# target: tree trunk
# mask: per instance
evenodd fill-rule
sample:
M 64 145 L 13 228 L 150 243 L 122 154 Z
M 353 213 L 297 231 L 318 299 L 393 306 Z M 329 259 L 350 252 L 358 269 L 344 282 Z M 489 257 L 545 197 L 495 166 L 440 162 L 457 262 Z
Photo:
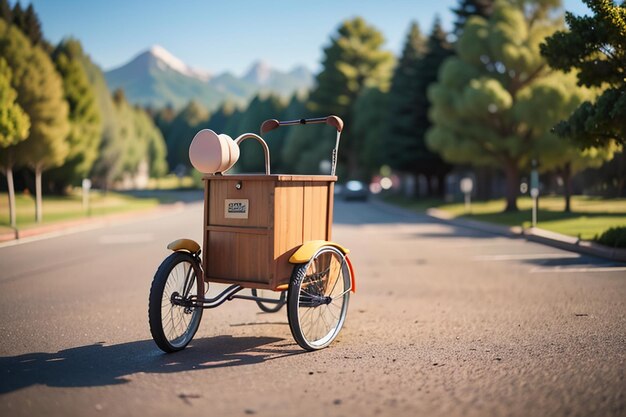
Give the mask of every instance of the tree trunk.
M 14 230 L 16 227 L 16 215 L 15 196 L 13 174 L 12 167 L 8 166 L 5 173 L 7 178 L 7 182 L 9 203 L 9 209 L 10 225 Z
M 39 166 L 35 166 L 35 180 L 36 202 L 36 222 L 41 224 L 42 220 L 42 168 Z
M 562 171 L 563 179 L 564 192 L 565 202 L 565 208 L 564 212 L 569 213 L 571 212 L 571 195 L 572 191 L 571 176 L 571 163 L 566 163 Z
M 517 202 L 517 198 L 519 191 L 519 170 L 515 163 L 516 162 L 510 162 L 505 168 L 504 170 L 506 178 L 507 189 L 506 192 L 506 206 L 505 211 L 507 212 L 518 211 Z
M 433 178 L 431 175 L 427 175 L 426 177 L 427 191 L 427 197 L 433 197 L 434 193 L 433 184 Z
M 475 194 L 477 198 L 483 200 L 487 200 L 492 198 L 493 193 L 492 187 L 493 169 L 489 167 L 478 167 L 474 169 L 476 178 L 476 182 L 475 187 L 476 191 Z

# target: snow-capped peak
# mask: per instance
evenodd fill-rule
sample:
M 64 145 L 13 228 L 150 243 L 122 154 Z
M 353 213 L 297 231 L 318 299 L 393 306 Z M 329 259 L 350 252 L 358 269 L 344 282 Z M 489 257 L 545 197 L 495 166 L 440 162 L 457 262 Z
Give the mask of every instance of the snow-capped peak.
M 267 83 L 272 75 L 273 69 L 266 61 L 262 60 L 258 60 L 252 64 L 248 70 L 245 74 L 243 78 L 251 82 L 261 85 L 263 85 Z
M 159 64 L 165 65 L 173 70 L 188 76 L 196 78 L 207 82 L 211 77 L 210 73 L 202 70 L 198 70 L 191 67 L 186 64 L 181 60 L 173 55 L 160 45 L 154 45 L 149 50 L 150 54 L 156 58 Z

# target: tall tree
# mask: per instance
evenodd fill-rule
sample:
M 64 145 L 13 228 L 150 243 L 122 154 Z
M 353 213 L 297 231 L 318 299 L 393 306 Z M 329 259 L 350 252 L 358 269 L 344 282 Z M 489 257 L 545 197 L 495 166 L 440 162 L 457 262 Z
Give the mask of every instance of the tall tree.
M 12 23 L 20 30 L 21 30 L 26 26 L 25 21 L 25 11 L 23 10 L 21 5 L 19 1 L 17 2 L 16 2 L 13 8 L 11 13 L 12 19 L 12 21 L 6 23 Z
M 493 11 L 493 5 L 495 0 L 459 0 L 459 4 L 456 9 L 452 9 L 456 16 L 453 33 L 454 37 L 458 40 L 468 19 L 473 16 L 478 16 L 486 19 L 489 18 Z M 497 175 L 495 168 L 487 166 L 474 167 L 474 171 L 476 179 L 475 193 L 478 198 L 484 199 L 488 199 L 492 197 L 492 188 L 493 178 Z
M 603 92 L 594 101 L 588 100 L 581 104 L 569 118 L 556 126 L 556 133 L 560 136 L 570 138 L 583 147 L 587 147 L 607 144 L 614 139 L 626 146 L 626 0 L 618 4 L 611 0 L 582 0 L 593 11 L 593 16 L 575 16 L 571 13 L 566 12 L 566 20 L 570 30 L 558 32 L 547 38 L 545 43 L 541 45 L 541 50 L 551 67 L 568 72 L 577 69 L 578 85 L 602 88 Z
M 5 60 L 0 57 L 0 168 L 7 179 L 9 203 L 9 215 L 11 227 L 16 228 L 16 219 L 15 198 L 13 177 L 14 151 L 13 147 L 21 141 L 27 138 L 30 126 L 30 120 L 28 116 L 16 101 L 17 93 L 11 86 L 12 73 Z
M 95 184 L 106 191 L 111 185 L 115 177 L 121 170 L 123 154 L 123 147 L 121 143 L 119 124 L 114 103 L 101 70 L 85 53 L 81 59 L 82 64 L 90 84 L 93 86 L 99 113 L 102 119 L 102 131 L 100 143 L 96 158 L 90 175 L 93 179 Z
M 41 46 L 44 41 L 41 25 L 41 23 L 35 11 L 32 2 L 27 8 L 25 12 L 24 17 L 25 26 L 23 29 L 24 32 L 31 41 L 32 44 Z
M 430 115 L 434 125 L 427 137 L 428 144 L 450 162 L 456 162 L 496 166 L 504 171 L 507 183 L 506 211 L 517 210 L 520 170 L 526 168 L 532 158 L 540 158 L 544 147 L 554 142 L 555 136 L 542 127 L 545 116 L 557 120 L 576 106 L 580 91 L 561 74 L 549 70 L 539 53 L 539 43 L 558 28 L 552 18 L 555 9 L 553 0 L 514 3 L 498 0 L 489 20 L 475 16 L 469 19 L 456 46 L 457 56 L 449 58 L 443 65 L 439 74 L 439 82 L 429 89 L 429 97 L 433 104 Z M 540 112 L 541 122 L 535 119 Z
M 462 33 L 463 27 L 469 18 L 473 16 L 479 16 L 485 18 L 489 18 L 489 17 L 493 11 L 494 0 L 460 0 L 458 6 L 452 10 L 456 16 L 456 19 L 454 23 L 454 33 L 458 36 Z
M 412 171 L 417 168 L 414 162 L 417 144 L 422 139 L 417 136 L 416 129 L 422 121 L 419 116 L 420 110 L 425 113 L 426 109 L 418 109 L 418 103 L 423 100 L 419 95 L 424 93 L 420 87 L 420 77 L 419 70 L 420 62 L 426 52 L 426 41 L 420 31 L 417 23 L 412 21 L 401 56 L 394 70 L 389 96 L 389 112 L 388 117 L 389 133 L 385 142 L 386 159 L 392 168 L 404 171 Z
M 321 116 L 334 114 L 342 118 L 346 124 L 342 137 L 342 151 L 339 155 L 341 160 L 346 163 L 349 177 L 359 175 L 358 157 L 360 144 L 351 132 L 352 118 L 352 106 L 363 88 L 371 86 L 379 86 L 389 82 L 393 58 L 391 53 L 382 49 L 385 37 L 375 28 L 366 23 L 362 18 L 358 17 L 343 22 L 335 35 L 331 39 L 330 45 L 324 49 L 323 69 L 317 76 L 317 86 L 310 95 L 311 112 Z
M 364 170 L 365 177 L 366 179 L 379 172 L 380 168 L 385 162 L 385 143 L 383 138 L 387 137 L 388 127 L 388 114 L 380 109 L 388 109 L 389 93 L 377 87 L 370 87 L 364 89 L 357 98 L 353 107 L 353 131 L 355 136 L 360 138 L 361 145 L 359 155 L 359 161 Z
M 0 0 L 0 19 L 4 19 L 6 23 L 12 23 L 13 19 L 13 15 L 12 10 L 8 2 L 8 0 Z
M 40 47 L 32 46 L 27 38 L 14 26 L 7 27 L 4 21 L 0 21 L 0 55 L 4 57 L 13 71 L 12 85 L 18 93 L 17 102 L 30 117 L 31 127 L 28 139 L 17 144 L 15 153 L 17 164 L 28 165 L 35 173 L 36 199 L 36 219 L 39 223 L 42 219 L 42 174 L 45 170 L 62 164 L 68 152 L 68 147 L 65 139 L 69 131 L 67 103 L 63 99 L 62 81 L 49 57 Z
M 70 133 L 67 138 L 69 149 L 67 159 L 62 167 L 51 170 L 49 175 L 54 181 L 58 191 L 62 191 L 65 186 L 70 184 L 76 185 L 89 174 L 96 159 L 102 135 L 102 120 L 98 106 L 94 87 L 90 83 L 83 65 L 84 55 L 80 42 L 74 39 L 68 39 L 61 42 L 55 50 L 53 56 L 56 67 L 63 80 L 64 96 L 69 106 Z
M 532 98 L 529 94 L 519 93 L 517 111 L 521 115 L 532 121 L 532 128 L 539 133 L 546 132 L 536 144 L 534 156 L 540 162 L 539 171 L 555 171 L 562 177 L 565 202 L 565 212 L 571 212 L 571 196 L 572 192 L 571 179 L 576 172 L 589 167 L 598 167 L 612 158 L 618 147 L 613 141 L 601 147 L 593 147 L 583 150 L 571 143 L 553 134 L 549 133 L 555 121 L 564 118 L 586 98 L 593 96 L 593 92 L 583 88 L 576 88 L 576 82 L 574 74 L 563 74 L 557 72 L 538 81 L 533 88 Z M 538 106 L 543 103 L 543 107 Z
M 428 114 L 431 104 L 427 96 L 427 90 L 429 86 L 437 81 L 438 70 L 443 62 L 452 55 L 452 48 L 446 39 L 447 35 L 441 25 L 440 20 L 436 18 L 431 32 L 421 55 L 413 53 L 410 47 L 410 36 L 404 53 L 395 75 L 390 95 L 390 113 L 389 118 L 390 130 L 386 144 L 389 164 L 396 169 L 416 175 L 422 174 L 427 178 L 428 194 L 443 194 L 443 178 L 450 169 L 449 165 L 442 161 L 439 155 L 429 150 L 425 142 L 425 135 L 431 124 L 428 118 Z M 412 56 L 416 58 L 404 60 L 405 56 Z M 400 69 L 404 65 L 404 70 Z

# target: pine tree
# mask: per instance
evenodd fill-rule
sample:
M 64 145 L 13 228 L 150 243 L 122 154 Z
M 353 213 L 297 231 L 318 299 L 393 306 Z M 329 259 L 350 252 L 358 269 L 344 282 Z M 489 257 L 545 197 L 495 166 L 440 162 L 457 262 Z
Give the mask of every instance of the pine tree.
M 12 85 L 18 93 L 17 102 L 30 117 L 31 127 L 28 139 L 16 145 L 15 152 L 17 165 L 21 164 L 30 167 L 35 173 L 36 199 L 36 219 L 39 223 L 42 219 L 42 174 L 45 170 L 62 164 L 68 152 L 68 147 L 65 140 L 69 130 L 68 117 L 68 107 L 63 98 L 62 80 L 56 72 L 53 64 L 48 55 L 39 47 L 31 45 L 29 40 L 14 26 L 7 27 L 4 21 L 0 21 L 0 55 L 4 57 L 13 71 Z
M 345 163 L 349 176 L 355 177 L 359 175 L 358 158 L 360 144 L 355 136 L 351 133 L 352 117 L 352 107 L 358 96 L 365 87 L 374 86 L 381 86 L 389 82 L 393 57 L 391 53 L 382 49 L 384 37 L 377 29 L 369 25 L 361 18 L 357 17 L 351 20 L 344 21 L 338 30 L 336 35 L 331 38 L 331 44 L 324 49 L 323 68 L 316 78 L 317 86 L 312 92 L 310 98 L 311 112 L 319 116 L 326 116 L 330 114 L 335 114 L 344 120 L 345 125 L 341 141 L 340 161 Z M 312 157 L 314 153 L 300 155 L 304 158 Z M 314 164 L 320 163 L 318 159 Z
M 435 193 L 435 177 L 437 194 L 443 194 L 443 178 L 450 168 L 439 156 L 428 149 L 425 143 L 425 135 L 431 124 L 428 118 L 430 104 L 426 93 L 429 86 L 436 81 L 439 68 L 444 60 L 453 53 L 446 39 L 446 34 L 437 18 L 426 43 L 414 23 L 411 27 L 402 56 L 394 74 L 389 101 L 389 133 L 385 142 L 387 161 L 392 168 L 415 175 L 424 174 L 428 180 L 429 194 Z
M 27 8 L 25 12 L 24 17 L 25 26 L 23 29 L 24 32 L 31 41 L 32 45 L 41 45 L 43 39 L 43 35 L 41 27 L 41 23 L 35 11 L 32 2 Z
M 457 8 L 452 9 L 456 16 L 456 19 L 454 23 L 454 32 L 457 36 L 461 34 L 464 26 L 468 19 L 472 16 L 479 16 L 487 19 L 492 14 L 495 0 L 460 0 L 460 3 Z
M 10 226 L 16 228 L 16 219 L 15 196 L 13 178 L 14 154 L 14 146 L 21 141 L 27 138 L 30 127 L 30 120 L 28 116 L 17 102 L 17 92 L 12 88 L 11 84 L 12 72 L 5 60 L 0 57 L 0 168 L 7 179 L 8 194 L 9 202 L 9 212 Z
M 12 23 L 13 19 L 13 15 L 12 10 L 8 2 L 8 0 L 0 0 L 0 19 L 2 19 L 7 23 Z
M 11 13 L 12 17 L 12 22 L 19 30 L 23 30 L 24 27 L 26 27 L 25 18 L 25 13 L 21 6 L 20 1 L 16 2 L 14 7 Z
M 417 116 L 416 136 L 418 137 L 416 159 L 416 164 L 428 179 L 427 183 L 429 195 L 436 194 L 443 197 L 445 175 L 451 170 L 451 166 L 442 160 L 440 156 L 429 149 L 426 144 L 426 134 L 432 125 L 428 116 L 431 107 L 431 103 L 427 96 L 428 88 L 437 82 L 439 69 L 445 60 L 453 54 L 452 46 L 447 42 L 447 33 L 443 30 L 440 20 L 436 18 L 429 36 L 427 44 L 427 52 L 418 64 L 419 81 L 418 98 L 416 102 Z
M 65 185 L 76 185 L 89 174 L 96 159 L 102 135 L 102 121 L 97 102 L 94 88 L 90 83 L 82 63 L 84 54 L 79 41 L 72 39 L 62 41 L 53 52 L 54 61 L 57 69 L 63 79 L 64 96 L 69 106 L 70 133 L 67 139 L 69 150 L 67 158 L 63 166 L 50 171 L 49 176 L 54 180 L 57 191 L 62 191 Z
M 567 72 L 577 70 L 578 84 L 590 87 L 598 87 L 604 91 L 594 100 L 588 100 L 581 104 L 569 118 L 556 126 L 555 131 L 559 136 L 571 139 L 582 147 L 603 146 L 615 140 L 626 146 L 626 2 L 622 1 L 621 6 L 610 0 L 583 0 L 592 11 L 592 16 L 575 16 L 568 12 L 566 18 L 570 32 L 560 31 L 549 37 L 541 47 L 541 51 L 551 67 Z
M 364 170 L 364 178 L 367 179 L 379 172 L 380 168 L 385 162 L 385 143 L 384 138 L 388 137 L 388 125 L 389 117 L 387 112 L 380 110 L 388 108 L 389 94 L 377 87 L 371 87 L 363 90 L 355 102 L 353 109 L 353 132 L 358 137 L 362 143 L 359 154 L 359 162 Z

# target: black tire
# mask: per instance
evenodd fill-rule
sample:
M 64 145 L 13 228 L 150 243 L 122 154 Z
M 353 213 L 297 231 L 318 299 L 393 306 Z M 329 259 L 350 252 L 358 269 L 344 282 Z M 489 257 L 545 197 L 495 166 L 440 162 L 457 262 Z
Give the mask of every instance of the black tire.
M 325 348 L 337 337 L 343 325 L 347 312 L 351 286 L 351 280 L 350 269 L 342 252 L 331 246 L 323 246 L 306 264 L 296 265 L 289 284 L 288 303 L 288 320 L 293 337 L 302 348 L 309 351 Z
M 286 303 L 286 296 L 284 291 L 281 291 L 277 299 L 278 303 L 267 303 L 260 301 L 256 301 L 257 306 L 264 312 L 269 313 L 274 313 L 280 311 Z M 260 296 L 257 289 L 251 289 L 252 295 L 256 297 L 261 296 L 263 298 L 273 298 L 267 294 L 271 292 L 267 291 L 261 290 Z M 273 290 L 271 293 L 275 293 Z
M 174 252 L 165 259 L 159 267 L 154 277 L 150 292 L 148 314 L 151 334 L 158 347 L 165 352 L 169 353 L 179 351 L 185 348 L 192 339 L 198 328 L 202 317 L 203 309 L 198 307 L 185 307 L 178 304 L 174 304 L 171 300 L 175 293 L 181 295 L 183 299 L 193 295 L 201 299 L 204 294 L 204 287 L 201 270 L 196 259 L 190 254 L 186 252 Z M 184 289 L 187 280 L 187 295 Z

